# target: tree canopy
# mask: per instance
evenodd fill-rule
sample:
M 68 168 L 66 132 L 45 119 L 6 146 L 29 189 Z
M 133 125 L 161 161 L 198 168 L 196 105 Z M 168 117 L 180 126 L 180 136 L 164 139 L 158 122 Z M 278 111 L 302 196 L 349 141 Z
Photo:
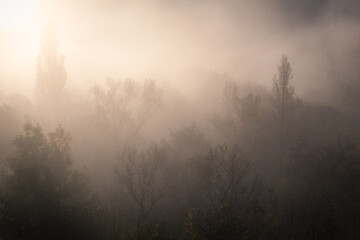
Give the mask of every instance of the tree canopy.
M 83 175 L 73 170 L 69 144 L 71 136 L 60 126 L 48 135 L 44 134 L 41 127 L 28 122 L 24 126 L 23 132 L 16 137 L 12 144 L 10 154 L 2 167 L 1 182 L 2 220 L 3 231 L 8 233 L 12 239 L 68 239 L 72 236 L 91 238 L 90 230 L 85 228 L 90 224 L 91 215 L 88 207 L 91 205 L 91 194 L 86 186 L 87 182 Z

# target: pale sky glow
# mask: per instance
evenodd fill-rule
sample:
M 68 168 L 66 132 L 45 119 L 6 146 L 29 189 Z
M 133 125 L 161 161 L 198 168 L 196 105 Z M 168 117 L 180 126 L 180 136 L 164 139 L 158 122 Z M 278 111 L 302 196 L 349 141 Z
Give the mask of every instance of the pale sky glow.
M 127 78 L 141 79 L 146 78 L 163 79 L 184 86 L 187 80 L 191 87 L 194 81 L 185 74 L 189 72 L 198 72 L 227 74 L 238 80 L 252 81 L 269 86 L 277 64 L 277 58 L 286 52 L 294 65 L 297 77 L 294 81 L 301 81 L 300 85 L 307 85 L 304 79 L 319 79 L 324 77 L 319 75 L 319 67 L 326 59 L 325 47 L 330 46 L 335 32 L 344 39 L 352 39 L 359 32 L 357 23 L 343 18 L 331 17 L 325 14 L 318 17 L 319 21 L 298 23 L 293 19 L 289 18 L 293 13 L 278 7 L 276 3 L 283 0 L 264 1 L 260 3 L 250 0 L 230 1 L 227 5 L 221 1 L 179 1 L 165 0 L 143 1 L 139 0 L 129 1 L 103 0 L 0 0 L 0 86 L 8 92 L 20 92 L 32 97 L 35 80 L 36 59 L 39 53 L 41 36 L 45 25 L 50 21 L 56 22 L 57 28 L 58 52 L 65 55 L 65 68 L 68 75 L 67 86 L 86 89 L 94 82 L 103 81 L 108 76 L 118 79 Z M 302 91 L 301 86 L 297 87 L 298 94 Z
M 6 28 L 13 29 L 25 27 L 30 23 L 37 14 L 38 6 L 38 0 L 0 0 L 0 21 L 1 27 Z
M 35 69 L 34 69 L 36 57 L 39 51 L 39 37 L 43 28 L 42 25 L 39 4 L 39 0 L 0 0 L 0 49 L 1 53 L 0 60 L 0 86 L 8 88 L 9 93 L 17 91 L 25 94 L 30 95 L 33 84 Z

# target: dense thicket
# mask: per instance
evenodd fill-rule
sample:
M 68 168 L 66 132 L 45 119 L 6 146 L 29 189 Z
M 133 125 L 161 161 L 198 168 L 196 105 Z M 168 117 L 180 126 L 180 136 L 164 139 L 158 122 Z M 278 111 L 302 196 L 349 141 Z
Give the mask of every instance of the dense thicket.
M 3 164 L 1 171 L 1 229 L 4 235 L 10 239 L 45 239 L 92 238 L 92 233 L 90 227 L 92 216 L 91 211 L 92 203 L 92 197 L 84 176 L 70 167 L 72 163 L 69 146 L 70 136 L 60 127 L 47 135 L 44 135 L 40 126 L 26 123 L 22 133 L 16 137 L 13 141 L 9 155 Z

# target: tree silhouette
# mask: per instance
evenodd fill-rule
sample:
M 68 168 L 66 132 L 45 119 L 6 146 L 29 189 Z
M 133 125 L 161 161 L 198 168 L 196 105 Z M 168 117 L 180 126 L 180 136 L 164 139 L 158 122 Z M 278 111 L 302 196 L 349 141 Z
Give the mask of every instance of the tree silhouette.
M 323 142 L 315 146 L 307 141 L 300 138 L 289 154 L 289 160 L 286 170 L 286 177 L 285 186 L 286 198 L 284 198 L 282 204 L 285 211 L 284 225 L 284 233 L 287 233 L 286 239 L 358 239 L 360 235 L 359 227 L 360 205 L 360 158 L 359 143 L 357 139 L 342 137 L 333 142 Z
M 290 80 L 293 78 L 292 69 L 286 55 L 282 55 L 278 69 L 278 74 L 275 75 L 273 79 L 273 102 L 279 123 L 280 131 L 281 136 L 284 137 L 287 133 L 291 120 L 295 106 L 294 91 L 294 87 L 290 84 Z
M 229 80 L 225 85 L 223 91 L 223 114 L 216 114 L 210 119 L 215 128 L 222 134 L 225 139 L 225 141 L 231 144 L 240 144 L 251 145 L 259 131 L 257 130 L 262 127 L 261 124 L 261 104 L 262 104 L 260 95 L 255 95 L 251 92 L 242 98 L 240 95 L 240 90 L 237 84 Z
M 262 186 L 260 178 L 255 174 L 251 173 L 251 162 L 246 152 L 238 146 L 220 145 L 218 148 L 212 148 L 207 154 L 193 158 L 194 164 L 195 176 L 194 183 L 198 181 L 200 185 L 199 190 L 202 195 L 202 200 L 197 208 L 190 209 L 187 223 L 184 225 L 187 229 L 190 239 L 258 239 L 261 233 L 258 229 L 264 230 L 265 216 L 259 200 L 262 193 Z
M 57 239 L 82 238 L 91 239 L 91 216 L 90 212 L 91 196 L 85 179 L 82 175 L 71 168 L 72 163 L 69 144 L 71 137 L 60 127 L 48 135 L 44 135 L 40 126 L 26 123 L 23 132 L 14 139 L 11 151 L 2 169 L 1 182 L 2 215 L 1 224 L 5 232 L 13 239 Z
M 147 80 L 141 86 L 132 80 L 117 81 L 108 77 L 105 88 L 97 85 L 92 88 L 92 92 L 95 98 L 95 108 L 98 126 L 103 132 L 107 133 L 110 141 L 116 144 L 116 147 L 127 144 L 127 147 L 133 141 L 142 127 L 153 115 L 158 109 L 162 102 L 162 90 L 157 87 L 155 81 L 151 80 Z
M 37 59 L 36 77 L 36 81 L 35 96 L 38 102 L 45 110 L 49 110 L 49 108 L 57 107 L 63 99 L 65 93 L 64 89 L 66 82 L 67 76 L 64 67 L 64 57 L 61 53 L 60 56 L 57 51 L 56 26 L 53 22 L 52 24 L 48 24 L 43 33 L 41 41 L 41 51 Z
M 130 149 L 123 154 L 119 156 L 119 161 L 115 168 L 116 174 L 121 185 L 125 187 L 125 191 L 129 196 L 132 202 L 136 207 L 136 211 L 132 213 L 127 211 L 126 215 L 130 221 L 132 228 L 125 230 L 128 234 L 136 236 L 135 239 L 145 239 L 140 236 L 144 236 L 156 234 L 156 230 L 152 225 L 150 221 L 150 216 L 154 209 L 160 202 L 168 192 L 175 177 L 175 173 L 172 171 L 167 162 L 165 156 L 157 146 L 149 148 L 146 152 L 138 152 L 134 149 Z

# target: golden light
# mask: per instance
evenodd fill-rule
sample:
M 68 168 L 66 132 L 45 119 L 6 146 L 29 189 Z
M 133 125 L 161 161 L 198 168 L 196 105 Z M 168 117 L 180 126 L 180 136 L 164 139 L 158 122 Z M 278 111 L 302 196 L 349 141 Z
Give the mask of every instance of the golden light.
M 36 57 L 39 52 L 41 31 L 43 27 L 39 6 L 41 0 L 0 0 L 0 50 L 1 54 L 0 59 L 0 85 L 9 90 L 15 92 L 15 91 L 27 94 L 33 83 L 32 79 L 28 76 L 32 76 L 35 68 L 34 64 Z
M 37 7 L 37 0 L 0 0 L 0 27 L 15 30 L 19 28 L 23 28 L 27 26 L 29 22 L 31 22 L 36 15 Z

